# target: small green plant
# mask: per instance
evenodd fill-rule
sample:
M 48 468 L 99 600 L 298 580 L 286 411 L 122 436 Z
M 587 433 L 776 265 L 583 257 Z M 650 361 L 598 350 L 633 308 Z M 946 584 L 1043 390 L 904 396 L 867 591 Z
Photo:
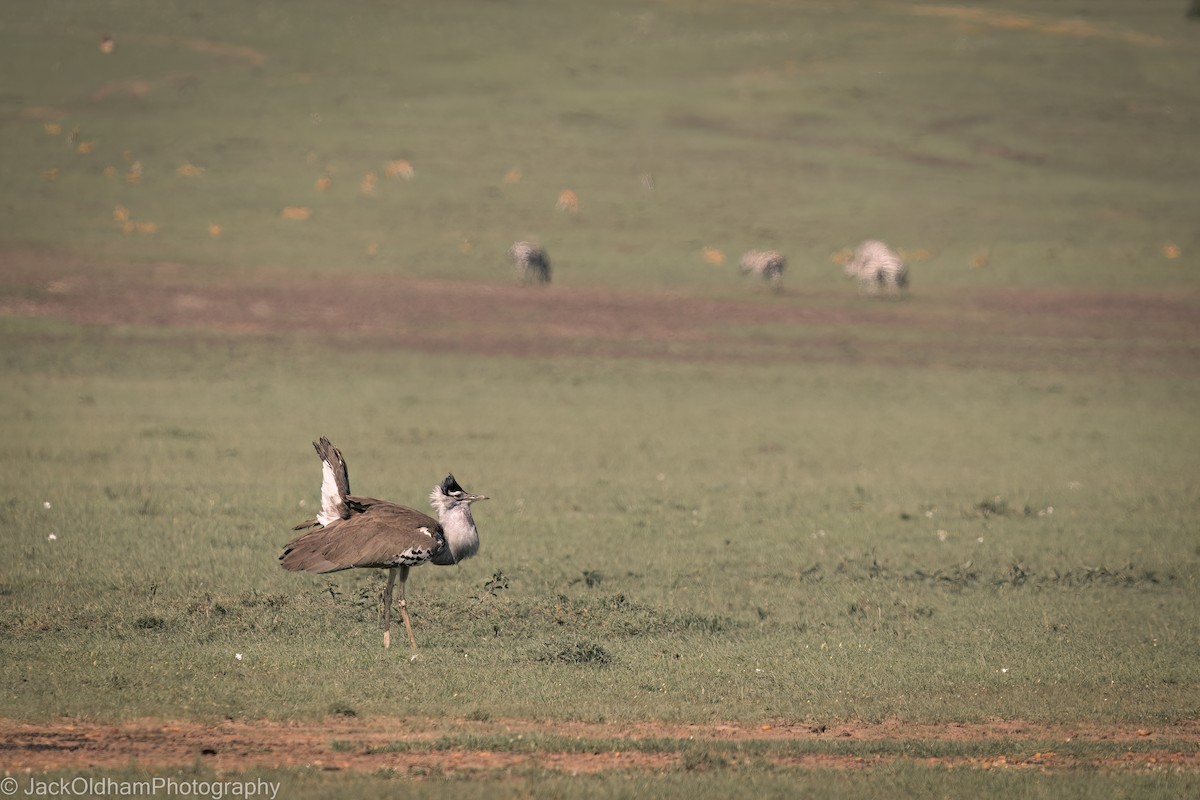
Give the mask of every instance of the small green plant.
M 705 749 L 695 750 L 689 749 L 682 753 L 681 766 L 686 772 L 704 772 L 728 768 L 730 764 L 729 760 L 718 753 Z
M 488 581 L 485 582 L 484 588 L 490 595 L 495 596 L 501 591 L 510 589 L 509 580 L 502 570 L 496 570 Z
M 1008 501 L 999 496 L 981 501 L 974 506 L 974 511 L 979 515 L 985 518 L 1001 516 L 1007 516 L 1010 512 Z
M 612 656 L 600 645 L 592 642 L 581 641 L 552 649 L 538 658 L 540 662 L 577 665 L 606 666 L 613 662 Z

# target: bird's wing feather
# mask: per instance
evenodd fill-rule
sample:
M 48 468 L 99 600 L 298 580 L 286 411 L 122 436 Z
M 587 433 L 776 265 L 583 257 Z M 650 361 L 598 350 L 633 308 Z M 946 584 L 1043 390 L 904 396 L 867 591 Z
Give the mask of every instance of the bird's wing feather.
M 370 501 L 363 511 L 300 535 L 287 544 L 280 558 L 282 568 L 294 571 L 329 572 L 358 567 L 387 568 L 404 564 L 411 566 L 430 560 L 445 546 L 441 528 L 437 521 L 422 513 L 406 507 L 369 498 L 353 498 L 354 501 Z
M 327 525 L 334 520 L 350 517 L 350 510 L 345 503 L 350 494 L 347 466 L 339 450 L 325 437 L 321 437 L 319 441 L 312 443 L 322 462 L 321 510 L 316 517 L 321 524 Z

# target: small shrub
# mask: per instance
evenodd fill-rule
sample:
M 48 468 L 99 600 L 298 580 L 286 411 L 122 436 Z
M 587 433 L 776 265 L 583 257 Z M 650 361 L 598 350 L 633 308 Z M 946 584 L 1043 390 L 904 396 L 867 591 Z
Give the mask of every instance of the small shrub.
M 613 658 L 604 648 L 597 644 L 591 642 L 581 641 L 542 655 L 538 660 L 544 663 L 561 663 L 565 664 L 607 666 L 612 663 Z
M 729 763 L 725 758 L 717 754 L 706 751 L 693 752 L 689 751 L 683 754 L 681 765 L 687 772 L 701 772 L 729 767 Z
M 491 577 L 484 585 L 484 589 L 494 597 L 500 591 L 509 589 L 509 580 L 501 570 L 496 570 Z
M 996 516 L 1004 516 L 1010 513 L 1010 508 L 1006 500 L 998 496 L 991 499 L 982 501 L 975 506 L 975 511 L 985 518 Z

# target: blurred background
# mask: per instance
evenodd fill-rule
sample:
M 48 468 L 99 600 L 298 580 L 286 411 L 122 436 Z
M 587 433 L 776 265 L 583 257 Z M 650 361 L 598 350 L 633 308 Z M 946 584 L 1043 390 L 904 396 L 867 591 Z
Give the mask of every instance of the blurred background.
M 0 27 L 3 246 L 85 254 L 90 260 L 179 262 L 208 277 L 263 269 L 505 282 L 512 277 L 505 250 L 518 238 L 541 241 L 562 285 L 722 291 L 730 287 L 739 255 L 751 247 L 780 249 L 788 257 L 788 285 L 798 291 L 840 287 L 839 252 L 871 237 L 904 252 L 921 286 L 1035 286 L 1192 288 L 1199 244 L 1193 194 L 1198 175 L 1195 34 L 1181 2 L 927 3 L 530 2 L 260 3 L 55 2 L 18 5 Z

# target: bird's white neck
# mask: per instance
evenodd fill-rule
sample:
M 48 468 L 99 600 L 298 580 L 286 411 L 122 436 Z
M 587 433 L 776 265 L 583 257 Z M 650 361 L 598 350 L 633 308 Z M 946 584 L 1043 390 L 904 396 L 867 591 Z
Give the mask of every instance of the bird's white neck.
M 475 555 L 479 548 L 479 535 L 471 513 L 470 503 L 455 501 L 435 491 L 431 498 L 432 503 L 444 532 L 449 550 L 455 563 Z

